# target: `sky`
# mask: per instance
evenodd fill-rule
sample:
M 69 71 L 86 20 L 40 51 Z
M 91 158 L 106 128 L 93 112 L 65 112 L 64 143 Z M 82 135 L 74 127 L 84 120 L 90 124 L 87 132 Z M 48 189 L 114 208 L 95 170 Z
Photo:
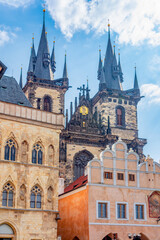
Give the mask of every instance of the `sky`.
M 25 84 L 31 48 L 32 39 L 33 33 L 35 40 L 35 49 L 37 50 L 42 29 L 43 13 L 43 6 L 45 3 L 46 13 L 46 29 L 50 52 L 52 51 L 53 43 L 55 39 L 56 68 L 55 79 L 62 77 L 63 71 L 65 51 L 67 54 L 67 62 L 69 82 L 71 87 L 66 94 L 66 107 L 69 108 L 70 101 L 74 101 L 75 96 L 79 96 L 77 88 L 85 84 L 88 78 L 91 97 L 95 95 L 98 90 L 97 72 L 99 55 L 99 47 L 102 52 L 102 57 L 104 60 L 108 37 L 107 32 L 108 18 L 111 26 L 111 34 L 112 44 L 116 44 L 116 55 L 120 50 L 122 70 L 124 75 L 123 90 L 133 88 L 134 74 L 134 68 L 136 64 L 138 81 L 141 91 L 141 96 L 144 96 L 138 104 L 138 125 L 140 138 L 146 138 L 148 142 L 144 149 L 144 154 L 149 155 L 156 161 L 160 161 L 160 56 L 160 13 L 159 15 L 160 4 L 160 0 L 142 0 L 144 1 L 134 0 L 131 1 L 125 0 L 45 0 L 0 0 L 0 59 L 8 68 L 5 75 L 14 76 L 19 83 L 20 75 L 20 68 L 23 67 L 23 84 Z

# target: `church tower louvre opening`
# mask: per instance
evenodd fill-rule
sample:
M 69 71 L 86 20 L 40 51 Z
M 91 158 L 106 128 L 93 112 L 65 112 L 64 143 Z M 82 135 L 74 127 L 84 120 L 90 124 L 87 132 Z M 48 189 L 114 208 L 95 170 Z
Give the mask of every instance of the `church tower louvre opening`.
M 141 98 L 136 69 L 132 89 L 124 90 L 122 84 L 124 80 L 123 75 L 120 58 L 120 52 L 118 55 L 118 62 L 116 55 L 115 46 L 112 48 L 110 32 L 110 24 L 108 24 L 108 42 L 105 56 L 104 65 L 102 62 L 100 49 L 99 53 L 98 76 L 97 76 L 99 83 L 99 88 L 95 96 L 90 97 L 91 90 L 88 85 L 88 80 L 86 87 L 84 84 L 78 88 L 79 92 L 79 97 L 75 99 L 73 108 L 73 102 L 70 103 L 70 111 L 66 110 L 66 125 L 64 130 L 62 131 L 60 139 L 60 177 L 65 178 L 65 184 L 67 185 L 74 180 L 75 180 L 80 176 L 84 174 L 85 167 L 90 159 L 85 156 L 83 151 L 88 151 L 88 155 L 99 156 L 100 152 L 105 149 L 106 145 L 110 147 L 120 138 L 126 143 L 129 149 L 131 148 L 140 155 L 140 162 L 142 162 L 144 157 L 143 152 L 143 148 L 147 141 L 146 139 L 139 138 L 138 134 L 137 113 L 137 106 Z

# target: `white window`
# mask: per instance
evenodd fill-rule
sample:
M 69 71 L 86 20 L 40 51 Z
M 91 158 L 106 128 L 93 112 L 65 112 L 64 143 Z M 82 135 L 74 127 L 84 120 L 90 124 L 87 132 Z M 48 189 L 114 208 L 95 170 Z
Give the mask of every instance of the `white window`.
M 97 201 L 97 219 L 110 219 L 110 202 L 108 201 Z
M 128 220 L 129 219 L 128 212 L 128 203 L 126 202 L 116 202 L 116 219 L 121 220 Z
M 146 204 L 142 203 L 134 203 L 134 219 L 137 220 L 141 221 L 142 220 L 146 220 Z

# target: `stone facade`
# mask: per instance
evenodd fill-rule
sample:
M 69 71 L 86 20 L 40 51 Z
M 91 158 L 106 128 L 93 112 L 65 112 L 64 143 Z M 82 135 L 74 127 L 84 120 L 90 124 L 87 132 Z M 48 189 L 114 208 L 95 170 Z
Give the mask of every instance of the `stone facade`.
M 63 115 L 61 114 L 50 113 L 32 108 L 15 105 L 10 103 L 0 102 L 0 166 L 1 170 L 0 179 L 0 226 L 7 223 L 13 230 L 13 236 L 8 236 L 15 240 L 33 240 L 37 239 L 40 240 L 44 239 L 53 240 L 57 239 L 57 223 L 56 219 L 58 211 L 58 200 L 59 168 L 59 136 L 64 123 Z M 3 192 L 8 183 L 13 188 L 13 206 L 4 206 L 4 197 Z M 38 187 L 41 194 L 41 206 L 37 207 L 31 207 L 31 191 L 36 186 Z M 6 160 L 5 149 L 8 140 L 11 140 L 15 145 L 15 161 L 11 160 Z M 43 155 L 42 160 L 42 164 L 33 163 L 33 147 L 37 144 L 41 147 Z M 7 237 L 7 236 L 0 233 L 0 238 Z

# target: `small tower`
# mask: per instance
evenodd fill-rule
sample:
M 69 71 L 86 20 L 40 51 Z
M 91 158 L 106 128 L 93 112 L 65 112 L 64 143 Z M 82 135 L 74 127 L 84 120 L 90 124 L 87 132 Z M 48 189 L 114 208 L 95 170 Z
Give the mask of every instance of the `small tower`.
M 63 74 L 63 78 L 68 78 L 67 66 L 66 59 L 66 52 L 65 54 L 65 58 L 64 65 Z
M 19 85 L 21 88 L 22 90 L 23 86 L 22 75 L 22 68 L 21 66 L 20 78 Z

